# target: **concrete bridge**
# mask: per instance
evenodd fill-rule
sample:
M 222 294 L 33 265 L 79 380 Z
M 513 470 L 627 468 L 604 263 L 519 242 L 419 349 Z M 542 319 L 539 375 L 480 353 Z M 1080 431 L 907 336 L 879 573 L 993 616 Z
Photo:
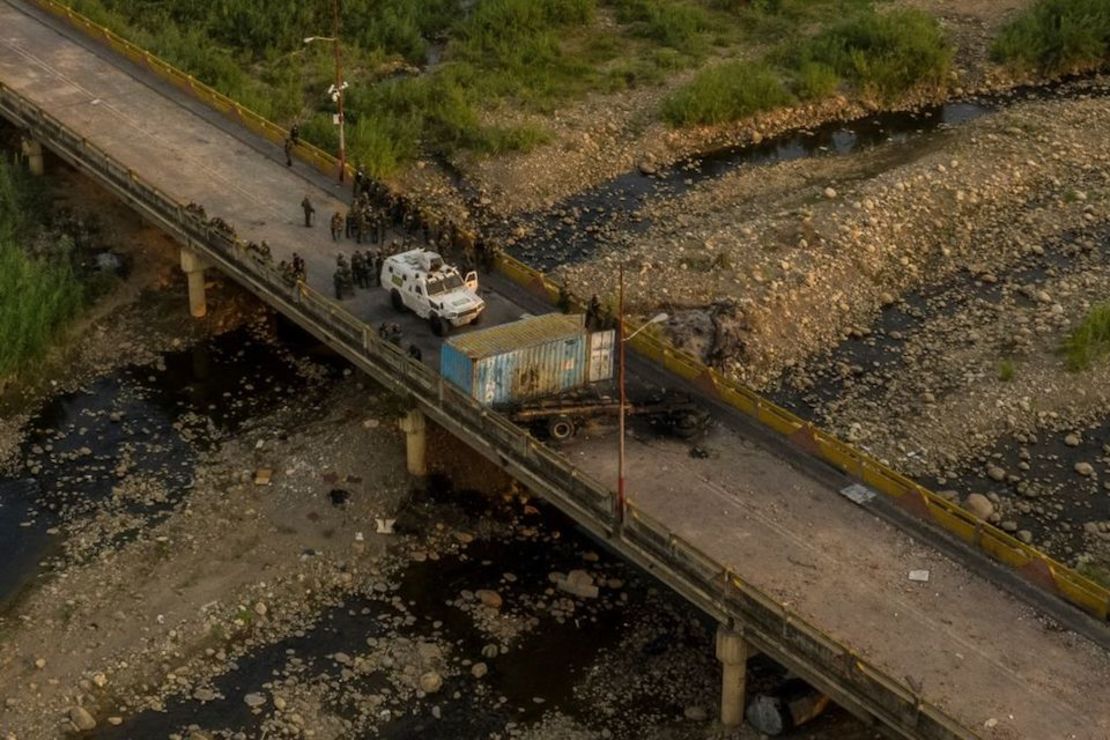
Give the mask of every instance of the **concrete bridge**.
M 410 471 L 422 474 L 425 423 L 439 424 L 720 622 L 716 652 L 723 665 L 721 721 L 735 725 L 743 715 L 745 660 L 757 650 L 778 661 L 887 734 L 903 737 L 1110 738 L 1110 704 L 1104 701 L 1110 673 L 1105 626 L 1022 588 L 1011 575 L 943 539 L 901 528 L 904 521 L 859 487 L 859 504 L 840 493 L 851 481 L 796 454 L 729 410 L 717 408 L 718 422 L 704 446 L 715 453 L 708 459 L 691 459 L 686 445 L 645 436 L 628 440 L 628 503 L 622 520 L 615 516 L 616 442 L 611 434 L 587 437 L 554 452 L 496 413 L 483 409 L 437 376 L 438 343 L 423 322 L 393 313 L 383 290 L 340 302 L 327 299 L 336 253 L 351 251 L 352 242 L 332 242 L 324 224 L 330 212 L 346 208 L 349 192 L 302 162 L 288 169 L 278 146 L 150 71 L 158 65 L 132 49 L 126 55 L 36 4 L 0 0 L 0 114 L 26 131 L 31 169 L 43 171 L 42 146 L 96 180 L 179 241 L 194 314 L 203 314 L 205 270 L 218 270 L 327 343 L 384 386 L 413 401 L 403 427 L 410 440 Z M 276 262 L 298 251 L 308 263 L 308 283 L 288 286 L 274 270 L 250 258 L 240 242 L 212 228 L 184 206 L 195 202 L 233 226 L 240 239 L 270 243 Z M 507 279 L 484 275 L 490 323 L 549 309 Z M 379 339 L 375 328 L 382 319 L 401 322 L 407 341 L 421 345 L 425 365 Z M 305 229 L 298 203 L 308 193 L 322 224 Z M 667 378 L 646 362 L 632 367 L 640 382 Z M 930 571 L 926 584 L 907 580 L 910 569 Z

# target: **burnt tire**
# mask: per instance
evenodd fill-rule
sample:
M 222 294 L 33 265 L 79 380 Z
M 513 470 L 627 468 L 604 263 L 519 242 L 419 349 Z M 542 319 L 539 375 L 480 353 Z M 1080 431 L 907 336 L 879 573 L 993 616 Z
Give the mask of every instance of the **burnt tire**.
M 552 441 L 559 442 L 565 442 L 573 438 L 576 430 L 573 420 L 567 416 L 557 416 L 550 419 L 547 424 L 547 432 L 548 436 Z
M 392 305 L 395 310 L 401 312 L 405 311 L 405 306 L 400 292 L 396 289 L 392 289 L 390 296 Z
M 671 416 L 670 423 L 670 427 L 673 434 L 680 439 L 690 439 L 696 437 L 704 429 L 706 420 L 702 415 L 696 412 L 680 412 Z
M 429 318 L 430 327 L 435 336 L 440 337 L 446 336 L 448 334 L 450 327 L 449 323 L 442 318 L 433 314 Z

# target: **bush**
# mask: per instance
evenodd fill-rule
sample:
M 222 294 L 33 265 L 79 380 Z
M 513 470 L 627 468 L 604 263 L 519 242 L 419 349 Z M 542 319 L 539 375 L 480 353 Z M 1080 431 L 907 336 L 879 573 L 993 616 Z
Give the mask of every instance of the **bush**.
M 654 41 L 666 47 L 690 54 L 699 55 L 705 51 L 706 45 L 705 34 L 711 29 L 712 25 L 708 15 L 702 7 L 669 0 L 617 0 L 616 4 L 618 21 L 631 25 L 635 34 Z
M 895 10 L 886 13 L 862 12 L 781 53 L 788 67 L 800 72 L 816 64 L 828 69 L 856 86 L 867 94 L 890 100 L 921 84 L 940 85 L 945 81 L 952 62 L 952 50 L 946 42 L 938 24 L 931 16 L 917 10 Z
M 1110 303 L 1103 303 L 1092 308 L 1078 327 L 1066 338 L 1063 348 L 1069 369 L 1076 371 L 1086 369 L 1094 363 L 1110 354 Z
M 62 240 L 51 248 L 51 257 L 31 258 L 25 246 L 38 236 L 42 225 L 29 220 L 28 214 L 41 212 L 26 178 L 17 173 L 7 162 L 0 161 L 0 377 L 12 373 L 45 350 L 61 326 L 76 313 L 82 302 L 82 288 L 74 274 L 71 257 L 72 240 Z
M 1047 74 L 1060 74 L 1098 66 L 1110 59 L 1110 0 L 1039 0 L 1002 29 L 993 45 L 992 52 L 995 59 L 1023 71 L 1035 71 Z
M 794 100 L 776 73 L 766 65 L 741 61 L 734 61 L 715 66 L 698 74 L 690 84 L 679 90 L 664 101 L 662 113 L 666 121 L 677 126 L 695 124 L 716 124 L 739 120 L 761 111 L 790 104 Z
M 798 97 L 804 100 L 814 100 L 827 97 L 835 93 L 841 83 L 841 79 L 835 70 L 825 64 L 814 62 L 806 62 L 801 65 L 796 74 L 794 87 Z

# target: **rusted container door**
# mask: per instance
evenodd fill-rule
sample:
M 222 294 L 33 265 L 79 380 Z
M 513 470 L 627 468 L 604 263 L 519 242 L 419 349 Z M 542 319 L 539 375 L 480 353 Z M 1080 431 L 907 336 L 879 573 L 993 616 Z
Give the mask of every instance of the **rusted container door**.
M 615 330 L 608 330 L 590 334 L 590 347 L 588 377 L 588 382 L 593 383 L 612 379 L 614 371 Z

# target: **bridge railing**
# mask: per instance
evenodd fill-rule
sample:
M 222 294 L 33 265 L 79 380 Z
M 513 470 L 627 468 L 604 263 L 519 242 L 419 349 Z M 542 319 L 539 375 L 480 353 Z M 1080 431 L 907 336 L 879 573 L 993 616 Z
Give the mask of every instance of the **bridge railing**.
M 609 529 L 613 537 L 671 569 L 709 601 L 713 609 L 749 624 L 766 646 L 803 650 L 808 666 L 822 675 L 842 677 L 849 657 L 856 668 L 856 682 L 869 675 L 877 704 L 870 708 L 880 713 L 898 710 L 898 721 L 921 737 L 965 737 L 968 733 L 949 717 L 914 694 L 911 689 L 863 663 L 845 647 L 816 630 L 765 593 L 738 579 L 733 571 L 674 534 L 633 505 L 629 505 L 623 528 L 617 526 L 611 490 L 582 472 L 506 418 L 486 408 L 390 342 L 382 340 L 371 326 L 303 283 L 290 284 L 271 264 L 254 259 L 242 241 L 205 221 L 185 205 L 146 180 L 0 82 L 0 110 L 63 155 L 88 170 L 124 198 L 157 217 L 186 241 L 270 300 L 277 301 L 290 316 L 331 335 L 360 364 L 388 386 L 410 395 L 440 420 L 461 429 L 552 491 L 554 499 L 578 510 Z
M 635 350 L 677 376 L 697 384 L 704 392 L 796 442 L 805 450 L 883 494 L 914 515 L 932 522 L 997 560 L 1017 570 L 1026 579 L 1105 621 L 1110 615 L 1110 590 L 988 523 L 974 518 L 965 510 L 895 472 L 892 468 L 844 443 L 737 382 L 704 365 L 699 359 L 683 352 L 645 331 L 630 341 Z M 99 38 L 123 55 L 183 89 L 215 109 L 234 118 L 250 130 L 274 142 L 282 142 L 288 131 L 193 77 L 56 0 L 32 0 L 38 5 L 94 37 Z M 503 275 L 553 303 L 560 289 L 541 272 L 503 254 L 498 254 L 497 267 Z M 332 155 L 302 141 L 296 155 L 323 172 L 336 172 L 340 164 Z
M 1110 590 L 1035 548 L 1020 541 L 925 487 L 918 484 L 872 456 L 855 448 L 706 365 L 698 359 L 648 332 L 641 332 L 629 342 L 637 353 L 697 387 L 707 395 L 739 411 L 788 439 L 803 451 L 825 461 L 855 479 L 883 494 L 908 512 L 935 524 L 996 560 L 1012 568 L 1029 582 L 1073 604 L 1089 614 L 1103 620 L 1110 616 Z M 498 268 L 508 278 L 546 300 L 554 301 L 560 292 L 559 288 L 541 272 L 505 254 L 498 254 Z M 630 333 L 640 327 L 634 325 L 629 326 Z

